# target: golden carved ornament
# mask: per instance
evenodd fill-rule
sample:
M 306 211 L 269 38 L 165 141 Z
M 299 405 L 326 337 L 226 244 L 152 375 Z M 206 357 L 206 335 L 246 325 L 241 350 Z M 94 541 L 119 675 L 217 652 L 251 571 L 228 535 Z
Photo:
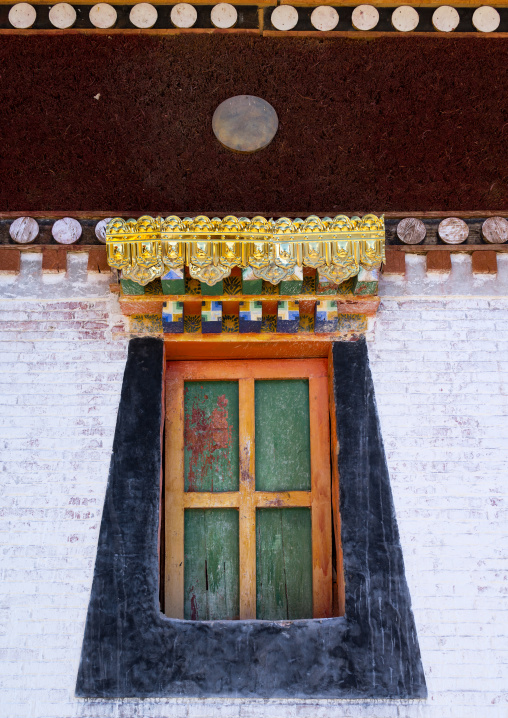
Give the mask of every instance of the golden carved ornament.
M 108 223 L 106 230 L 108 264 L 120 270 L 124 278 L 133 280 L 144 286 L 154 279 L 162 276 L 170 269 L 180 269 L 187 265 L 191 276 L 211 286 L 229 276 L 233 267 L 251 267 L 255 276 L 275 284 L 293 275 L 296 265 L 316 268 L 321 275 L 338 284 L 357 274 L 360 268 L 371 269 L 378 268 L 385 258 L 385 238 L 384 217 L 369 214 L 362 217 L 339 215 L 333 218 L 312 216 L 302 219 L 279 218 L 275 220 L 257 216 L 251 219 L 231 215 L 223 218 L 210 218 L 202 215 L 192 218 L 142 216 L 138 220 L 115 218 Z

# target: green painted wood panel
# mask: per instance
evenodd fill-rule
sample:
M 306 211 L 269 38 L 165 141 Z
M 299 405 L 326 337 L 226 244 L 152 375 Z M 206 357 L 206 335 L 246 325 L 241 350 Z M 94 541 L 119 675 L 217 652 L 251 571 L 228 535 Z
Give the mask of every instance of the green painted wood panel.
M 184 461 L 185 491 L 205 491 L 218 492 L 239 490 L 239 414 L 238 381 L 202 381 L 200 382 L 185 382 L 184 391 Z
M 291 508 L 273 509 L 269 508 L 256 510 L 256 584 L 257 618 L 265 620 L 277 620 L 309 618 L 313 617 L 312 582 L 311 513 L 309 508 Z
M 184 618 L 190 620 L 239 619 L 239 515 L 237 509 L 186 509 L 184 521 Z
M 256 489 L 268 491 L 311 490 L 310 451 L 309 394 L 308 380 L 297 380 L 259 380 L 255 382 L 255 453 Z

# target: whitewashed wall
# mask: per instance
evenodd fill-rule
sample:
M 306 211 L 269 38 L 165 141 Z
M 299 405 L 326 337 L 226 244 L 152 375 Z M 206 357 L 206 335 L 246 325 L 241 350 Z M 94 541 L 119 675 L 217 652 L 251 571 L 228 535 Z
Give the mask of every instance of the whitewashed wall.
M 455 257 L 451 277 L 426 276 L 421 258 L 409 257 L 407 277 L 382 281 L 382 304 L 369 337 L 369 349 L 406 566 L 429 691 L 427 702 L 238 701 L 232 700 L 85 701 L 73 698 L 127 344 L 116 299 L 108 294 L 108 276 L 86 274 L 86 257 L 72 257 L 67 275 L 42 276 L 36 255 L 25 255 L 20 277 L 0 277 L 0 438 L 2 489 L 0 496 L 0 718 L 498 718 L 508 717 L 508 277 L 473 278 L 467 256 Z

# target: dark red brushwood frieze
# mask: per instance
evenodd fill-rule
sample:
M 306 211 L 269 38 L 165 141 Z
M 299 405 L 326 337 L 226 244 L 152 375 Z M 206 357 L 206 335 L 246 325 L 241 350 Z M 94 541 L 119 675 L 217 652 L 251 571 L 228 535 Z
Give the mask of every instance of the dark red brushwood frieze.
M 189 213 L 212 207 L 217 212 L 292 212 L 393 211 L 504 210 L 508 209 L 508 40 L 407 38 L 397 37 L 365 41 L 227 36 L 70 36 L 5 36 L 0 45 L 0 141 L 0 207 L 2 211 L 115 210 L 156 212 L 163 208 Z M 214 137 L 211 120 L 216 106 L 228 97 L 242 93 L 260 96 L 274 106 L 280 121 L 279 132 L 268 148 L 252 156 L 237 155 L 222 147 Z

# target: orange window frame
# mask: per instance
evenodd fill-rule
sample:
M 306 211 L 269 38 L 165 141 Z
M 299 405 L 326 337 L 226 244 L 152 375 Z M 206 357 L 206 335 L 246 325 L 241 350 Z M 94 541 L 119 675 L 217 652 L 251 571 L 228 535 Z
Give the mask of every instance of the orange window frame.
M 239 512 L 240 620 L 256 619 L 256 508 L 309 507 L 311 512 L 313 618 L 328 617 L 334 615 L 333 604 L 337 602 L 332 595 L 332 479 L 330 465 L 329 375 L 327 358 L 277 360 L 273 359 L 202 361 L 169 361 L 166 366 L 166 424 L 164 588 L 164 613 L 170 617 L 184 618 L 184 511 L 189 508 L 237 508 Z M 308 379 L 309 385 L 311 491 L 255 491 L 255 383 L 256 379 Z M 186 492 L 184 488 L 184 382 L 199 381 L 237 380 L 239 389 L 239 490 L 231 492 Z M 334 500 L 334 523 L 337 549 L 338 511 Z M 334 469 L 333 483 L 335 492 L 336 478 Z

